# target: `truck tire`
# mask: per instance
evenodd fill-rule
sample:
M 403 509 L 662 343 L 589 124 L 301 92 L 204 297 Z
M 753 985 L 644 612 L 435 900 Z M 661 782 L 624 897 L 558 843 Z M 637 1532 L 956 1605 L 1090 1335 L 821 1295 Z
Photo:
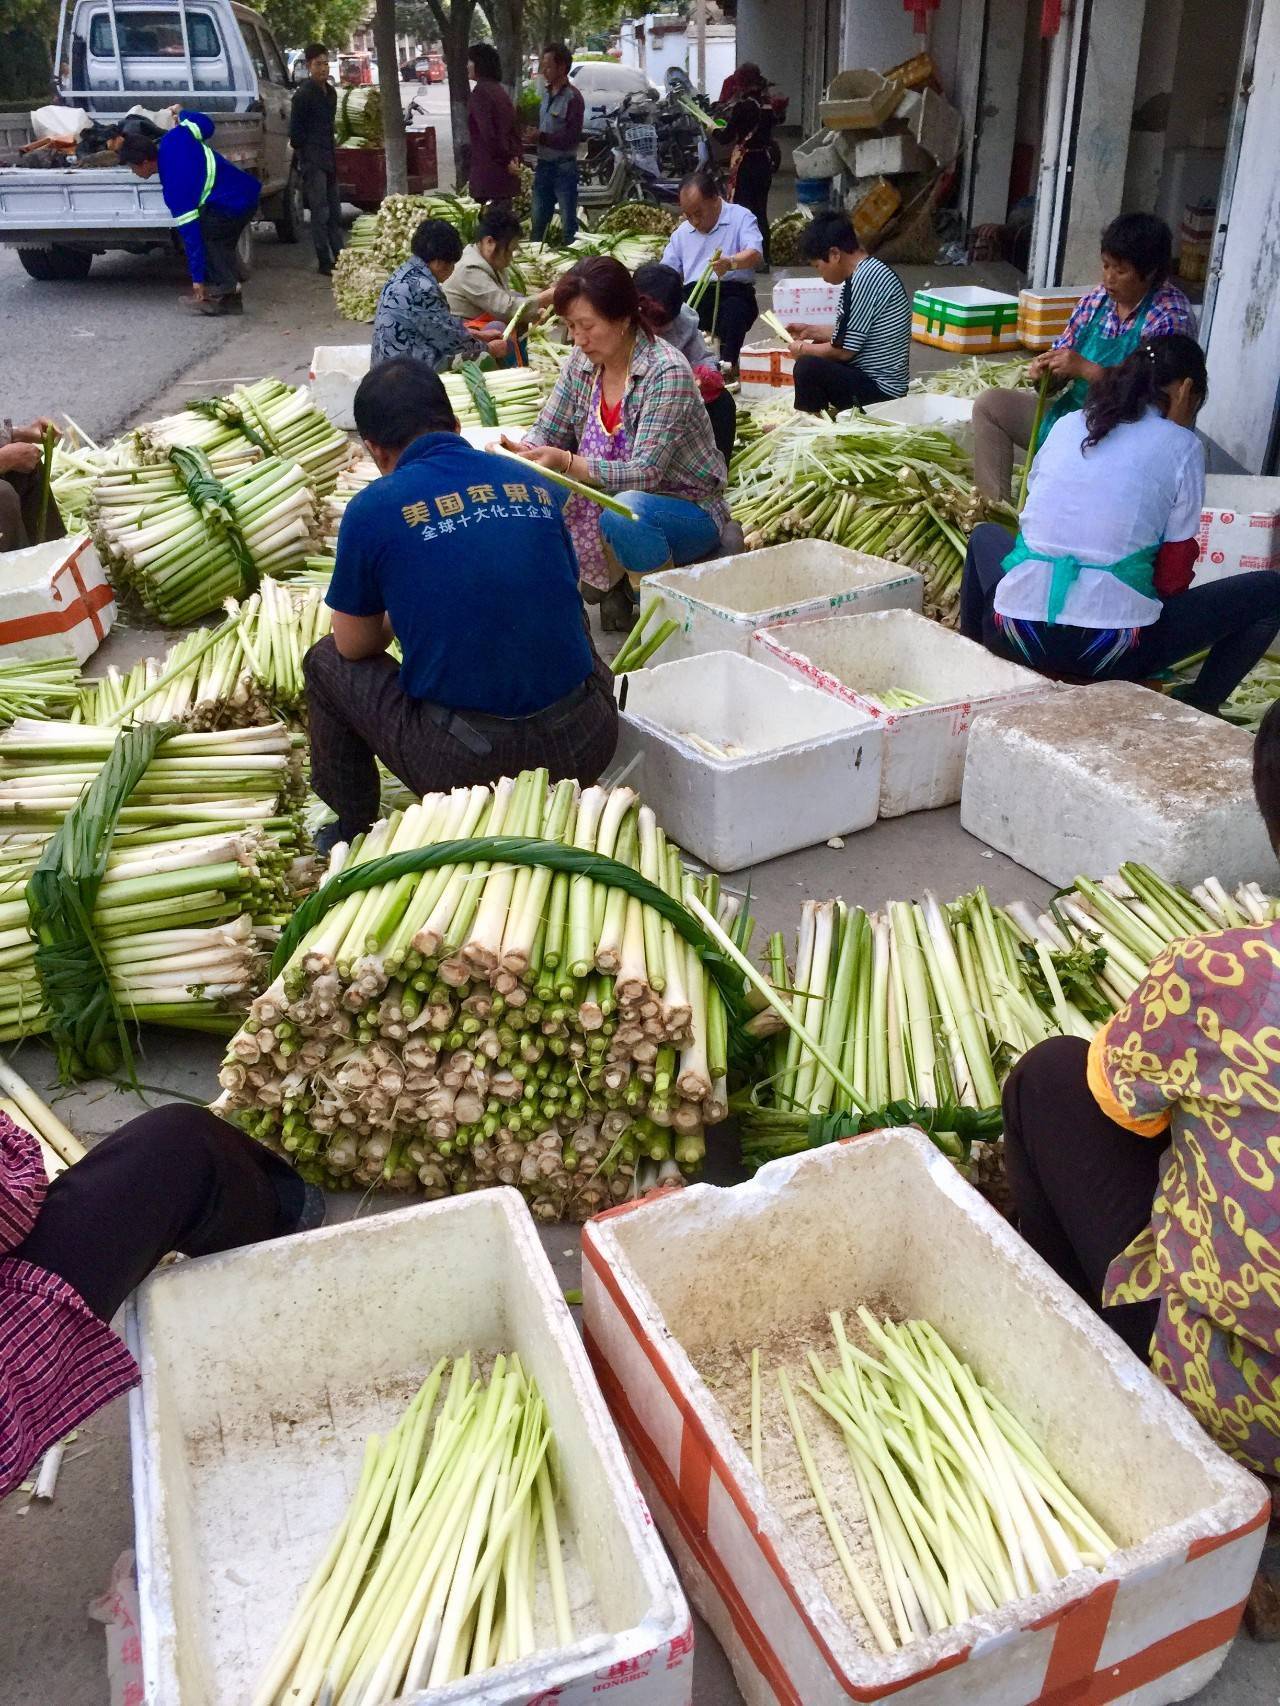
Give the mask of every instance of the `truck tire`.
M 236 244 L 235 251 L 235 269 L 240 280 L 244 281 L 252 275 L 253 245 L 252 223 L 246 223 Z
M 305 200 L 301 174 L 295 165 L 290 168 L 289 176 L 281 198 L 281 216 L 273 221 L 279 242 L 291 244 L 300 242 L 305 218 Z
M 88 276 L 93 258 L 91 251 L 56 244 L 46 247 L 18 247 L 18 257 L 21 265 L 31 278 L 44 282 L 82 280 Z

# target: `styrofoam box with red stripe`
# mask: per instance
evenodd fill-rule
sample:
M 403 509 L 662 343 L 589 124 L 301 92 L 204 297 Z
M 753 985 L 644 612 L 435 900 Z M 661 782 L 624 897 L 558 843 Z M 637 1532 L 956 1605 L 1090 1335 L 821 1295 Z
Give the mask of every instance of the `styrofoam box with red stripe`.
M 798 278 L 784 277 L 773 285 L 772 302 L 773 311 L 784 324 L 801 323 L 834 328 L 838 317 L 841 286 L 828 284 L 811 276 Z
M 1200 555 L 1195 572 L 1196 581 L 1202 584 L 1257 570 L 1280 568 L 1280 476 L 1210 475 L 1206 478 L 1205 495 L 1199 535 Z
M 125 1325 L 142 1373 L 130 1413 L 141 1630 L 149 1706 L 246 1706 L 276 1643 L 356 1488 L 367 1438 L 390 1429 L 437 1358 L 471 1352 L 485 1367 L 498 1352 L 518 1355 L 547 1404 L 560 1476 L 560 1531 L 575 1639 L 559 1647 L 545 1578 L 533 1604 L 536 1653 L 464 1680 L 413 1694 L 414 1702 L 456 1706 L 691 1706 L 693 1635 L 690 1612 L 628 1465 L 527 1206 L 516 1192 L 498 1188 L 221 1253 L 157 1271 L 136 1293 Z
M 0 553 L 0 657 L 37 659 L 73 658 L 81 664 L 93 654 L 114 623 L 116 611 L 115 597 L 88 534 Z
M 729 1190 L 700 1185 L 608 1211 L 585 1227 L 583 1287 L 587 1350 L 691 1599 L 719 1637 L 748 1706 L 834 1706 L 892 1698 L 897 1706 L 1099 1706 L 1106 1701 L 1158 1706 L 1193 1695 L 1216 1673 L 1237 1630 L 1265 1534 L 1270 1501 L 1260 1483 L 1216 1448 L 1194 1419 L 917 1130 L 891 1129 L 768 1164 L 750 1182 Z M 1019 1418 L 1119 1547 L 1100 1567 L 1083 1567 L 1051 1587 L 886 1655 L 877 1651 L 823 1585 L 843 1580 L 780 1417 L 764 1431 L 763 1480 L 753 1471 L 740 1381 L 733 1416 L 699 1369 L 761 1346 L 766 1405 L 773 1403 L 777 1368 L 788 1363 L 798 1393 L 811 1323 L 813 1348 L 830 1364 L 826 1313 L 865 1304 L 929 1321 Z M 855 1493 L 841 1507 L 855 1556 L 862 1544 Z M 810 1440 L 825 1423 L 819 1411 L 801 1397 Z M 794 1490 L 781 1509 L 770 1488 Z

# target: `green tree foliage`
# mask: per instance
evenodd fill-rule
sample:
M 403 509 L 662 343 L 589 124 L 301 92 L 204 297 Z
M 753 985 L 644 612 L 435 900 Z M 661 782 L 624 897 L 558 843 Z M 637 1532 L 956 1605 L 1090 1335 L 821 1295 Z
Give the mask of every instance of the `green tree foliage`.
M 49 98 L 52 50 L 57 21 L 57 6 L 50 0 L 0 0 L 0 101 L 25 101 L 37 96 L 43 101 Z
M 353 31 L 362 21 L 368 10 L 367 0 L 264 0 L 262 10 L 280 45 L 286 48 L 301 48 L 312 40 L 324 42 L 335 52 L 347 43 Z
M 571 48 L 582 47 L 585 36 L 614 27 L 627 8 L 618 0 L 524 0 L 525 41 L 534 53 L 548 41 L 565 41 Z

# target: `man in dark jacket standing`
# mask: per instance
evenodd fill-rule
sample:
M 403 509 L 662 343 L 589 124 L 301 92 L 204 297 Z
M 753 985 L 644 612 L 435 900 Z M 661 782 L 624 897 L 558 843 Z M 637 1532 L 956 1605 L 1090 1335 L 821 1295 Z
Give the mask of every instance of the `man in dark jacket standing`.
M 290 125 L 290 139 L 301 174 L 319 272 L 331 274 L 334 262 L 344 245 L 336 165 L 335 142 L 336 88 L 331 84 L 327 49 L 323 44 L 312 43 L 303 50 L 309 76 L 293 95 Z

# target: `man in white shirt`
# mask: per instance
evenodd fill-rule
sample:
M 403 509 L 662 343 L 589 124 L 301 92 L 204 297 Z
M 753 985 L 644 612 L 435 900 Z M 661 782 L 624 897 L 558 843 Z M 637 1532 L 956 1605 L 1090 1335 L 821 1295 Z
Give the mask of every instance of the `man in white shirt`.
M 676 269 L 683 280 L 686 298 L 709 264 L 719 282 L 718 293 L 714 280 L 706 289 L 697 308 L 701 327 L 720 336 L 722 357 L 736 371 L 743 342 L 758 313 L 753 273 L 762 260 L 763 240 L 757 218 L 747 207 L 723 200 L 715 175 L 704 170 L 690 174 L 681 185 L 680 206 L 684 219 L 671 236 L 662 256 L 663 263 Z

